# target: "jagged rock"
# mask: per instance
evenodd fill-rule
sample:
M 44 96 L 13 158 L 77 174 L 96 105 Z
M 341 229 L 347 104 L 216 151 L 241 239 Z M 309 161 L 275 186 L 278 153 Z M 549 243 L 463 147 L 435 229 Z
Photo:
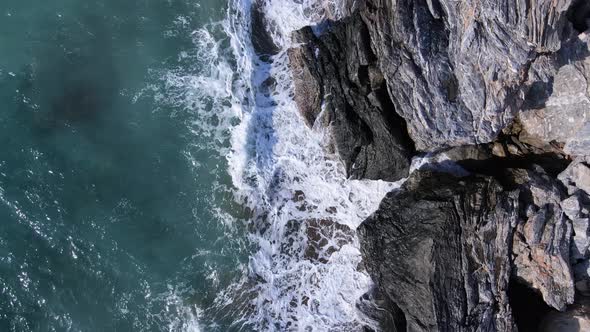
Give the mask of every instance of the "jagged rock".
M 590 247 L 589 228 L 589 218 L 573 218 L 572 221 L 574 233 L 573 242 L 571 253 L 573 262 L 577 262 L 579 260 L 583 260 L 588 258 L 588 248 Z
M 280 51 L 280 47 L 276 45 L 269 30 L 271 25 L 264 15 L 263 8 L 264 4 L 262 0 L 256 0 L 252 2 L 251 12 L 251 40 L 254 51 L 261 56 L 275 55 Z
M 572 234 L 572 225 L 561 209 L 562 193 L 558 183 L 547 176 L 540 173 L 527 170 L 518 169 L 507 172 L 510 182 L 516 183 L 520 191 L 520 198 L 522 213 L 514 238 L 513 246 L 514 264 L 514 276 L 532 288 L 538 290 L 547 304 L 559 310 L 563 310 L 574 301 L 574 281 L 573 274 L 570 264 L 570 242 Z
M 522 130 L 519 137 L 521 141 L 541 149 L 550 150 L 558 149 L 570 155 L 578 155 L 582 156 L 590 153 L 590 143 L 586 141 L 590 123 L 590 90 L 587 82 L 590 77 L 590 49 L 589 38 L 585 32 L 576 37 L 566 41 L 559 52 L 538 56 L 532 64 L 528 73 L 528 80 L 526 84 L 528 91 L 525 104 L 518 114 L 518 122 Z
M 399 309 L 393 308 L 389 312 L 403 312 L 395 320 L 405 322 L 408 331 L 509 331 L 514 329 L 507 293 L 510 274 L 510 252 L 513 229 L 519 212 L 518 192 L 506 192 L 493 178 L 480 176 L 456 177 L 448 174 L 417 170 L 400 189 L 388 194 L 377 211 L 360 226 L 359 231 L 362 252 L 367 270 L 379 287 Z
M 582 212 L 582 204 L 581 199 L 579 195 L 573 195 L 565 199 L 561 202 L 561 207 L 564 212 L 568 217 L 571 220 L 581 217 Z
M 295 87 L 295 99 L 302 114 L 308 125 L 327 129 L 330 135 L 332 148 L 344 162 L 348 175 L 353 178 L 381 179 L 395 181 L 407 176 L 413 151 L 413 144 L 407 136 L 404 121 L 397 115 L 388 95 L 383 77 L 377 65 L 375 56 L 371 50 L 367 27 L 358 15 L 354 15 L 337 23 L 318 38 L 309 27 L 295 33 L 292 38 L 297 43 L 303 44 L 288 51 Z
M 564 148 L 564 152 L 568 154 L 573 155 L 583 156 L 590 155 L 590 122 L 588 122 L 582 127 L 580 128 L 574 136 L 569 138 Z
M 418 150 L 431 151 L 450 146 L 491 142 L 502 129 L 510 124 L 522 101 L 521 95 L 527 72 L 533 60 L 539 55 L 559 51 L 562 39 L 572 33 L 566 14 L 572 0 L 538 0 L 525 3 L 516 1 L 464 1 L 444 0 L 424 1 L 404 0 L 398 1 L 366 0 L 361 13 L 368 24 L 373 48 L 378 59 L 396 109 L 407 121 L 410 135 L 415 142 Z
M 590 246 L 590 220 L 587 213 L 584 200 L 588 201 L 588 197 L 583 198 L 584 194 L 581 192 L 577 192 L 576 194 L 569 197 L 561 202 L 561 207 L 563 211 L 568 217 L 572 221 L 574 233 L 571 254 L 572 264 L 577 264 L 582 261 L 588 259 L 588 250 Z M 579 280 L 578 276 L 576 276 L 576 280 Z M 576 270 L 574 266 L 574 271 Z
M 286 255 L 297 255 L 301 253 L 301 248 L 303 248 L 303 258 L 314 262 L 325 263 L 330 259 L 331 255 L 339 250 L 345 245 L 354 242 L 354 231 L 347 226 L 330 219 L 317 219 L 312 218 L 303 220 L 291 220 L 286 224 L 284 236 L 289 239 L 281 245 L 281 254 Z
M 544 107 L 539 109 L 529 109 L 519 112 L 519 121 L 522 126 L 523 130 L 520 136 L 521 141 L 540 147 L 547 145 L 553 141 L 566 143 L 580 132 L 590 118 L 590 99 L 587 94 L 588 87 L 585 74 L 573 65 L 566 65 L 560 69 L 554 79 L 552 86 L 553 92 L 545 102 Z M 579 144 L 571 142 L 568 148 L 569 153 L 576 152 L 584 147 L 583 140 L 578 139 Z
M 507 285 L 510 278 L 538 292 L 549 306 L 562 311 L 574 301 L 574 277 L 570 262 L 576 259 L 569 254 L 572 243 L 572 224 L 561 206 L 568 206 L 568 214 L 572 214 L 577 205 L 566 198 L 562 185 L 537 166 L 530 169 L 501 169 L 495 173 L 498 181 L 492 177 L 479 175 L 460 176 L 423 170 L 415 171 L 401 188 L 388 194 L 377 211 L 358 228 L 366 268 L 376 283 L 396 306 L 389 311 L 398 313 L 397 321 L 406 321 L 409 330 L 422 331 L 439 330 L 443 331 L 466 330 L 504 331 L 512 329 L 511 311 L 507 299 Z M 458 325 L 463 319 L 469 322 L 467 327 Z M 576 216 L 584 217 L 581 206 Z
M 392 103 L 392 108 L 406 121 L 408 133 L 419 151 L 432 152 L 451 147 L 492 142 L 502 130 L 512 125 L 516 114 L 522 125 L 521 141 L 549 152 L 565 150 L 567 154 L 584 155 L 589 149 L 587 120 L 590 104 L 590 96 L 587 81 L 590 71 L 590 54 L 587 34 L 581 33 L 578 39 L 574 27 L 584 25 L 589 13 L 582 1 L 562 0 L 537 0 L 525 3 L 518 2 L 434 0 L 423 1 L 405 0 L 396 1 L 372 0 L 354 1 L 344 1 L 342 12 L 350 16 L 336 25 L 350 24 L 352 28 L 363 32 L 354 34 L 329 34 L 338 39 L 342 53 L 360 55 L 357 45 L 350 45 L 349 38 L 353 38 L 361 48 L 370 46 L 369 57 L 338 63 L 336 67 L 356 70 L 362 68 L 362 76 L 382 78 L 388 94 L 381 94 Z M 308 74 L 318 71 L 310 62 L 294 62 L 295 77 L 298 104 L 307 120 L 317 118 L 324 103 L 321 79 L 310 80 Z M 340 76 L 346 94 L 357 72 L 348 71 L 352 79 Z M 507 144 L 514 154 L 522 153 L 517 146 Z M 357 16 L 362 17 L 363 24 L 360 30 Z
M 568 189 L 569 194 L 573 194 L 579 189 L 583 190 L 586 194 L 590 194 L 590 168 L 588 165 L 588 158 L 578 158 L 568 166 L 569 167 L 558 176 L 561 181 Z

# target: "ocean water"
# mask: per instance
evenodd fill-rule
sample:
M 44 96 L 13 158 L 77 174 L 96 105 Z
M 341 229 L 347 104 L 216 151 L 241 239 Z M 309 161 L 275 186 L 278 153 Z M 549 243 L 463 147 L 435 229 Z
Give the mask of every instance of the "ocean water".
M 289 37 L 292 31 L 339 15 L 338 2 L 315 0 L 266 0 L 262 7 L 281 52 L 265 63 L 254 54 L 250 42 L 250 0 L 2 0 L 0 12 L 0 331 L 354 331 L 377 324 L 357 310 L 357 301 L 372 285 L 362 266 L 355 229 L 377 206 L 383 195 L 398 184 L 347 180 L 341 163 L 323 147 L 328 134 L 320 128 L 307 128 L 296 111 L 286 49 L 293 46 Z

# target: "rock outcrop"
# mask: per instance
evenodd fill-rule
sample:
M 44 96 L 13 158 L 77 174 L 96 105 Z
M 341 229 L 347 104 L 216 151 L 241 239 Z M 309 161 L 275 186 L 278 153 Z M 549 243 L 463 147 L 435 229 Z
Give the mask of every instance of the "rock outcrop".
M 579 314 L 588 312 L 590 289 L 590 2 L 583 0 L 466 1 L 445 0 L 348 0 L 343 3 L 345 19 L 296 32 L 292 38 L 298 43 L 288 51 L 298 107 L 310 127 L 330 132 L 330 147 L 343 161 L 351 178 L 398 180 L 407 174 L 411 155 L 422 154 L 422 163 L 402 187 L 386 196 L 377 212 L 359 227 L 365 266 L 378 286 L 370 296 L 387 307 L 387 314 L 379 313 L 371 316 L 385 318 L 388 326 L 415 331 L 486 331 L 537 330 L 542 317 L 552 311 L 543 328 L 562 321 L 586 323 Z M 534 296 L 540 316 L 527 325 L 523 312 Z M 532 292 L 533 297 L 509 301 L 509 290 Z
M 572 234 L 572 224 L 561 208 L 563 195 L 558 182 L 542 173 L 529 170 L 508 170 L 507 178 L 519 188 L 521 205 L 522 210 L 514 236 L 513 243 L 514 269 L 513 274 L 517 279 L 533 289 L 540 291 L 545 302 L 556 309 L 565 310 L 567 305 L 574 302 L 574 282 L 572 270 L 570 264 L 570 245 Z
M 508 294 L 510 283 L 519 283 L 540 294 L 544 302 L 555 309 L 564 310 L 574 302 L 574 276 L 570 263 L 570 244 L 572 236 L 572 223 L 562 210 L 563 187 L 540 169 L 504 169 L 497 178 L 480 175 L 456 176 L 446 173 L 423 171 L 416 171 L 399 190 L 391 193 L 385 198 L 376 212 L 362 224 L 358 231 L 361 239 L 361 248 L 367 269 L 381 290 L 395 306 L 388 308 L 392 312 L 398 312 L 396 319 L 405 323 L 409 331 L 508 331 L 514 329 L 515 324 Z
M 355 35 L 354 44 L 370 45 L 376 65 L 381 72 L 395 110 L 407 123 L 408 132 L 419 151 L 434 151 L 453 146 L 486 143 L 494 140 L 503 129 L 510 125 L 524 102 L 524 97 L 530 86 L 528 82 L 529 70 L 539 57 L 553 57 L 561 48 L 563 41 L 575 35 L 572 25 L 568 20 L 568 12 L 573 0 L 498 1 L 404 0 L 400 1 L 364 0 L 349 3 L 350 21 L 354 27 L 359 17 L 366 25 L 367 33 Z M 561 62 L 556 61 L 542 71 L 557 70 Z M 336 35 L 332 29 L 321 35 Z M 337 22 L 337 31 L 341 25 L 347 22 Z
M 400 113 L 408 122 L 409 132 L 419 150 L 434 151 L 444 147 L 488 142 L 494 140 L 501 130 L 510 124 L 521 103 L 521 89 L 530 65 L 538 54 L 558 51 L 561 45 L 562 35 L 568 34 L 566 13 L 571 0 L 546 0 L 526 2 L 504 1 L 466 1 L 458 2 L 450 0 L 420 1 L 396 1 L 368 0 L 362 14 L 369 23 L 373 42 L 396 107 Z
M 519 209 L 518 192 L 504 191 L 501 185 L 491 177 L 475 176 L 459 178 L 441 172 L 415 172 L 400 190 L 387 195 L 377 212 L 364 222 L 359 229 L 362 251 L 367 269 L 382 290 L 399 308 L 404 315 L 395 318 L 399 321 L 404 321 L 408 331 L 477 331 L 510 331 L 514 329 L 507 291 L 511 272 L 510 253 L 513 232 Z
M 583 33 L 577 37 L 569 40 L 559 52 L 549 55 L 542 55 L 534 61 L 529 71 L 527 84 L 528 90 L 526 102 L 518 113 L 517 120 L 522 129 L 518 140 L 546 150 L 550 145 L 560 147 L 567 155 L 584 155 L 590 152 L 590 143 L 587 135 L 590 129 L 590 87 L 587 82 L 590 77 L 590 54 L 587 34 Z
M 410 160 L 413 153 L 413 143 L 406 135 L 405 123 L 397 114 L 388 94 L 386 85 L 370 46 L 367 27 L 358 15 L 345 19 L 332 27 L 329 33 L 316 37 L 311 28 L 306 28 L 293 35 L 294 42 L 304 42 L 302 46 L 288 50 L 295 86 L 295 99 L 305 120 L 310 127 L 316 125 L 327 130 L 331 138 L 329 143 L 345 164 L 348 175 L 353 178 L 383 179 L 393 181 L 406 177 L 409 172 Z

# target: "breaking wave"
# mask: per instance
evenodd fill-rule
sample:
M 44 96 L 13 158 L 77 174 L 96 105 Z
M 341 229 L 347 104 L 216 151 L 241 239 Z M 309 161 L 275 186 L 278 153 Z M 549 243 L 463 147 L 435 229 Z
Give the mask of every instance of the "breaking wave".
M 260 3 L 274 41 L 282 50 L 266 62 L 256 55 L 250 42 L 252 0 L 230 0 L 226 20 L 194 32 L 195 53 L 180 55 L 190 61 L 201 61 L 209 64 L 204 71 L 193 73 L 170 72 L 166 74 L 166 98 L 177 106 L 197 113 L 194 125 L 195 135 L 209 138 L 211 146 L 221 150 L 225 156 L 233 184 L 233 198 L 250 212 L 247 217 L 249 244 L 253 250 L 243 276 L 217 296 L 214 305 L 199 316 L 215 317 L 214 322 L 226 321 L 231 330 L 301 331 L 343 331 L 358 330 L 363 326 L 376 327 L 376 323 L 361 313 L 356 306 L 358 299 L 371 288 L 371 279 L 362 267 L 356 229 L 362 221 L 374 211 L 385 194 L 399 184 L 377 181 L 347 180 L 343 164 L 324 145 L 328 133 L 319 128 L 308 129 L 298 112 L 293 97 L 292 77 L 288 68 L 287 49 L 293 46 L 290 37 L 292 32 L 307 25 L 317 25 L 327 18 L 336 19 L 341 15 L 336 1 L 306 0 L 268 0 Z M 210 323 L 205 330 L 221 330 L 219 323 Z

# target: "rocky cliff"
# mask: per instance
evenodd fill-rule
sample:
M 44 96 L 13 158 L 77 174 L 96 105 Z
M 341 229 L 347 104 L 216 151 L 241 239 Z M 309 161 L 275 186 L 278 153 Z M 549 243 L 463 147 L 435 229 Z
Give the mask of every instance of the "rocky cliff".
M 533 331 L 553 328 L 565 320 L 574 331 L 588 324 L 590 285 L 589 267 L 590 145 L 590 30 L 590 2 L 581 0 L 347 0 L 341 5 L 345 18 L 295 32 L 293 38 L 298 45 L 288 51 L 295 88 L 295 99 L 308 126 L 329 131 L 328 147 L 342 160 L 350 177 L 391 180 L 409 177 L 401 188 L 387 195 L 378 210 L 359 229 L 365 267 L 375 282 L 377 297 L 388 315 L 373 315 L 389 319 L 388 328 L 415 331 Z M 420 169 L 410 174 L 411 158 L 424 158 Z

